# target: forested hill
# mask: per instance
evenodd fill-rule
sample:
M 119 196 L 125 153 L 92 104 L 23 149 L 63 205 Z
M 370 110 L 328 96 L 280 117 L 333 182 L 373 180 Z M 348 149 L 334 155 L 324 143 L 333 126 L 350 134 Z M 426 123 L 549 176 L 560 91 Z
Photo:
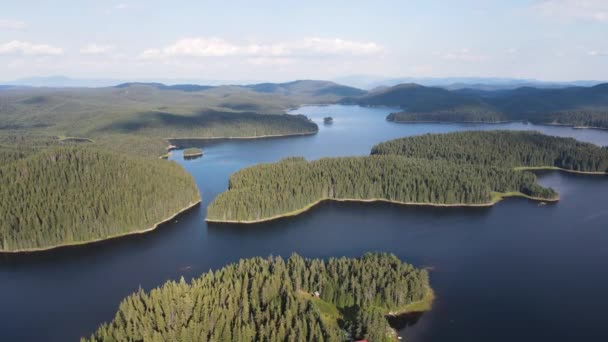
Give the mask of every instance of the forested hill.
M 56 246 L 83 243 L 145 230 L 198 202 L 200 196 L 193 178 L 176 163 L 162 160 L 133 157 L 82 147 L 49 147 L 38 153 L 33 153 L 0 167 L 0 251 L 13 251 L 48 248 Z
M 443 134 L 428 134 L 391 140 L 374 146 L 371 153 L 375 155 L 396 155 L 433 160 L 443 160 L 456 163 L 477 164 L 488 166 L 527 167 L 555 167 L 573 171 L 590 172 L 608 172 L 608 148 L 577 141 L 572 138 L 565 138 L 549 136 L 536 132 L 508 131 L 471 131 Z
M 260 92 L 243 86 L 199 87 L 185 85 L 181 86 L 166 86 L 158 84 L 136 83 L 125 84 L 115 87 L 99 88 L 18 88 L 3 90 L 0 94 L 0 134 L 19 134 L 78 137 L 91 139 L 102 148 L 129 153 L 157 157 L 163 154 L 167 145 L 166 138 L 254 137 L 269 135 L 309 134 L 318 132 L 318 126 L 303 116 L 285 115 L 286 110 L 303 103 L 322 103 L 340 98 L 331 89 L 337 85 L 326 84 L 318 88 L 319 95 L 311 93 L 313 88 L 306 90 L 305 81 L 289 87 L 292 91 L 285 94 Z
M 438 87 L 427 87 L 416 84 L 401 84 L 395 86 L 374 91 L 368 93 L 355 99 L 347 99 L 344 101 L 353 101 L 360 105 L 377 106 L 408 107 L 410 110 L 419 111 L 431 111 L 439 109 L 456 107 L 470 105 L 478 105 L 482 103 L 480 99 L 474 96 L 468 96 L 464 95 Z
M 488 205 L 498 200 L 496 193 L 523 193 L 532 197 L 554 200 L 558 195 L 551 189 L 546 189 L 535 183 L 535 175 L 529 172 L 518 172 L 511 169 L 492 166 L 468 165 L 439 160 L 435 161 L 390 155 L 382 156 L 339 158 L 326 158 L 309 162 L 301 158 L 290 158 L 277 163 L 256 165 L 239 171 L 230 177 L 229 190 L 219 195 L 208 207 L 207 220 L 211 221 L 244 223 L 262 221 L 299 213 L 325 199 L 380 200 L 416 204 L 461 205 Z
M 342 341 L 350 339 L 366 339 L 370 341 L 393 341 L 394 335 L 384 316 L 390 312 L 406 309 L 409 304 L 424 300 L 430 291 L 427 272 L 402 262 L 391 254 L 367 254 L 357 259 L 333 258 L 328 261 L 317 259 L 305 259 L 295 254 L 287 260 L 278 257 L 245 259 L 195 279 L 189 284 L 182 279 L 178 282 L 171 281 L 147 293 L 141 290 L 128 297 L 121 303 L 114 319 L 108 324 L 103 324 L 87 341 L 259 341 L 263 342 L 286 341 Z M 320 292 L 320 299 L 311 295 L 316 291 Z
M 346 99 L 345 102 L 376 106 L 381 105 L 400 107 L 405 111 L 392 114 L 388 119 L 399 122 L 418 121 L 491 121 L 522 120 L 537 123 L 554 123 L 578 126 L 608 128 L 608 84 L 602 84 L 591 87 L 576 87 L 553 89 L 542 89 L 527 87 L 512 90 L 492 91 L 482 91 L 466 89 L 452 90 L 408 84 L 404 84 L 371 92 L 357 98 Z

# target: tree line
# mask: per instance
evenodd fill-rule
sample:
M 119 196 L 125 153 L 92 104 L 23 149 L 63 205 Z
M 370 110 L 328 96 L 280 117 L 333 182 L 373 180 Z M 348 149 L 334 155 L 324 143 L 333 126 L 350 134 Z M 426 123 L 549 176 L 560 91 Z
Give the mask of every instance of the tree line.
M 535 174 L 528 172 L 520 172 L 500 166 L 469 165 L 445 160 L 431 160 L 419 158 L 407 158 L 396 155 L 375 155 L 366 157 L 325 158 L 309 162 L 301 158 L 289 158 L 276 163 L 258 165 L 240 170 L 230 177 L 228 191 L 217 196 L 208 208 L 207 219 L 213 221 L 253 221 L 267 219 L 304 209 L 320 200 L 329 199 L 352 199 L 359 200 L 380 199 L 399 202 L 455 205 L 488 204 L 493 200 L 493 192 L 520 192 L 536 197 L 551 199 L 558 195 L 552 190 L 544 188 L 537 184 Z
M 391 329 L 384 317 L 388 312 L 401 310 L 409 304 L 424 299 L 429 290 L 428 273 L 401 261 L 392 254 L 367 254 L 359 258 L 305 259 L 295 254 L 286 260 L 280 257 L 243 259 L 214 272 L 210 271 L 190 283 L 170 281 L 148 293 L 140 290 L 123 300 L 113 320 L 100 326 L 97 331 L 84 341 L 262 341 L 343 341 L 347 339 L 363 338 L 373 341 L 391 341 Z M 322 316 L 320 304 L 336 307 L 338 315 Z M 320 293 L 320 298 L 315 298 L 314 292 Z
M 485 107 L 466 106 L 456 108 L 439 110 L 428 112 L 413 112 L 407 111 L 390 113 L 386 118 L 389 121 L 400 123 L 398 122 L 484 122 L 491 123 L 504 121 L 508 120 L 503 114 Z
M 66 244 L 86 242 L 146 229 L 180 211 L 189 205 L 199 201 L 200 195 L 192 176 L 176 163 L 162 160 L 135 157 L 88 148 L 68 146 L 64 147 L 50 147 L 0 167 L 0 242 L 0 252 L 49 247 Z
M 572 138 L 566 138 L 549 136 L 536 132 L 514 131 L 467 131 L 444 134 L 430 134 L 401 138 L 381 143 L 372 148 L 371 155 L 400 155 L 406 157 L 434 160 L 442 160 L 462 164 L 475 164 L 487 166 L 520 167 L 539 167 L 544 166 L 557 167 L 569 170 L 587 172 L 608 172 L 608 148 L 578 141 Z

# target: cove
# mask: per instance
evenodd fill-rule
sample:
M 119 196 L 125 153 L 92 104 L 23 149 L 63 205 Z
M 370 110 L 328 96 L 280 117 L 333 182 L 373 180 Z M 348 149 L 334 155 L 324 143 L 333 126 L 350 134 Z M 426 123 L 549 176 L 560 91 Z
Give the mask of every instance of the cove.
M 608 131 L 516 124 L 398 124 L 385 121 L 386 115 L 395 109 L 348 106 L 311 106 L 292 110 L 310 117 L 320 125 L 317 135 L 249 140 L 219 140 L 200 143 L 205 156 L 185 162 L 180 151 L 175 151 L 170 158 L 182 164 L 195 178 L 204 202 L 149 233 L 85 246 L 77 246 L 39 253 L 0 256 L 0 328 L 3 340 L 73 341 L 94 331 L 99 324 L 112 318 L 122 299 L 139 288 L 151 289 L 170 279 L 191 278 L 244 257 L 279 255 L 286 257 L 296 252 L 306 257 L 359 256 L 368 251 L 392 252 L 405 261 L 420 267 L 432 267 L 431 281 L 436 297 L 432 311 L 423 314 L 399 333 L 413 341 L 444 341 L 448 340 L 495 341 L 529 340 L 536 341 L 606 340 L 604 310 L 608 305 L 608 273 L 604 272 L 608 241 L 608 178 L 604 176 L 571 174 L 557 171 L 539 173 L 541 184 L 555 188 L 561 195 L 560 202 L 539 207 L 537 203 L 526 199 L 507 199 L 490 208 L 451 208 L 411 207 L 382 203 L 326 202 L 299 216 L 253 225 L 205 224 L 205 212 L 210 201 L 226 188 L 229 175 L 241 168 L 263 162 L 273 162 L 289 156 L 303 156 L 310 160 L 328 156 L 368 155 L 373 144 L 398 137 L 431 132 L 502 129 L 538 130 L 546 134 L 571 137 L 601 145 L 608 145 Z M 323 117 L 334 118 L 332 125 L 323 125 Z

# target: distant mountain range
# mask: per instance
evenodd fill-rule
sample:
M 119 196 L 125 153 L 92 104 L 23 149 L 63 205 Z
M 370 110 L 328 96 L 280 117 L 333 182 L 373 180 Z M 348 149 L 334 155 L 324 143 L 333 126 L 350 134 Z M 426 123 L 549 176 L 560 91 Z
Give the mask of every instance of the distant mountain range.
M 478 121 L 489 122 L 519 120 L 541 123 L 563 124 L 579 126 L 608 128 L 608 82 L 588 87 L 542 88 L 526 87 L 504 90 L 491 90 L 468 89 L 450 90 L 438 87 L 429 87 L 411 83 L 376 89 L 361 96 L 342 99 L 343 103 L 371 106 L 388 106 L 401 108 L 401 112 L 391 114 L 387 119 L 399 122 L 428 121 Z
M 505 90 L 523 87 L 550 88 L 559 88 L 575 86 L 592 86 L 603 82 L 590 80 L 559 82 L 543 81 L 531 79 L 468 77 L 426 78 L 403 77 L 399 78 L 387 78 L 375 76 L 356 75 L 333 79 L 333 82 L 353 88 L 368 90 L 385 87 L 389 87 L 401 84 L 414 83 L 425 86 L 440 87 L 451 90 L 463 89 L 492 90 Z M 258 90 L 279 84 L 287 85 L 293 82 L 277 83 L 272 83 L 256 80 L 223 80 L 201 79 L 176 79 L 132 80 L 105 78 L 73 78 L 60 76 L 29 77 L 0 83 L 0 89 L 7 85 L 37 87 L 107 87 L 136 81 L 140 83 L 155 83 L 169 85 L 195 85 L 209 86 L 232 85 L 255 85 Z
M 350 76 L 338 78 L 332 80 L 338 83 L 369 90 L 381 87 L 389 87 L 401 84 L 413 83 L 425 86 L 440 87 L 452 90 L 468 88 L 483 90 L 502 90 L 513 89 L 523 87 L 550 88 L 559 88 L 575 86 L 593 86 L 604 82 L 605 81 L 591 80 L 569 81 L 562 82 L 546 81 L 531 79 L 501 78 L 481 77 L 458 77 L 436 78 L 416 78 L 412 77 L 392 78 L 386 78 L 362 75 L 364 76 Z
M 104 78 L 73 78 L 57 75 L 59 76 L 38 76 L 18 79 L 12 81 L 0 82 L 0 85 L 27 86 L 32 87 L 49 87 L 53 88 L 68 87 L 85 87 L 89 88 L 104 87 L 108 87 L 126 83 L 131 83 L 135 80 Z M 214 86 L 230 84 L 244 84 L 259 83 L 263 81 L 249 80 L 232 80 L 234 81 L 220 80 L 192 79 L 159 79 L 149 80 L 144 79 L 136 81 L 143 83 L 160 83 L 173 85 L 178 84 L 212 85 Z

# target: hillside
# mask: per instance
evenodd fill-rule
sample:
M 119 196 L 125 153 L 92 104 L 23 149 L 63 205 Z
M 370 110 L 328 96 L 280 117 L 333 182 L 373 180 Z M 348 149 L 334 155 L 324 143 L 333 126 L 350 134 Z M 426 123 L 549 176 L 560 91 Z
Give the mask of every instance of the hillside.
M 147 293 L 141 290 L 128 297 L 121 303 L 114 319 L 109 324 L 103 324 L 87 341 L 338 341 L 344 341 L 346 336 L 373 341 L 391 341 L 394 335 L 385 317 L 389 312 L 406 310 L 409 304 L 423 301 L 430 291 L 427 271 L 417 269 L 389 254 L 367 254 L 360 258 L 305 259 L 295 254 L 286 260 L 279 257 L 245 259 L 214 272 L 210 271 L 188 284 L 182 279 L 178 282 L 171 281 Z M 313 292 L 321 292 L 317 299 Z
M 378 144 L 372 148 L 372 155 L 398 155 L 411 158 L 420 158 L 447 161 L 455 163 L 476 164 L 485 166 L 522 167 L 554 167 L 576 172 L 608 172 L 608 148 L 578 141 L 572 138 L 565 138 L 549 136 L 536 132 L 508 131 L 470 131 L 442 134 L 428 134 L 397 139 Z
M 50 248 L 56 246 L 85 243 L 106 238 L 139 232 L 152 228 L 158 223 L 199 202 L 200 196 L 193 178 L 176 163 L 155 159 L 142 158 L 107 152 L 85 147 L 49 147 L 38 153 L 34 153 L 0 167 L 0 237 L 0 252 Z
M 0 94 L 0 134 L 33 134 L 53 136 L 66 136 L 90 138 L 102 147 L 129 153 L 155 156 L 164 155 L 165 139 L 170 137 L 197 138 L 230 136 L 237 137 L 315 133 L 319 128 L 305 117 L 284 115 L 286 109 L 300 104 L 302 100 L 291 95 L 281 95 L 261 93 L 239 86 L 205 87 L 188 85 L 166 86 L 159 84 L 131 83 L 107 88 L 19 88 L 3 90 Z
M 388 88 L 383 88 L 376 91 L 372 91 L 367 94 L 355 99 L 349 99 L 346 101 L 353 101 L 358 104 L 368 106 L 381 106 L 404 107 L 411 111 L 432 111 L 432 110 L 477 104 L 481 103 L 479 99 L 454 93 L 443 88 L 431 87 L 426 87 L 415 84 L 401 84 L 396 86 Z
M 388 119 L 398 122 L 425 121 L 478 121 L 489 122 L 519 120 L 541 123 L 554 123 L 578 126 L 608 128 L 608 84 L 601 84 L 590 87 L 574 87 L 551 89 L 524 87 L 511 90 L 491 91 L 468 89 L 450 90 L 410 84 L 400 85 L 371 92 L 358 98 L 351 98 L 344 101 L 364 105 L 380 105 L 400 107 L 405 110 L 392 114 Z

